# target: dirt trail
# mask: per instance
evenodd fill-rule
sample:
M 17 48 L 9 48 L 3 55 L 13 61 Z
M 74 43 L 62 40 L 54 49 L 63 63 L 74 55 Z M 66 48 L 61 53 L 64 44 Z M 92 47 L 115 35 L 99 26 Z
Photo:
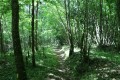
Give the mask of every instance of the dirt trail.
M 52 71 L 53 72 L 48 74 L 48 78 L 45 80 L 71 80 L 69 79 L 68 79 L 67 68 L 64 63 L 65 61 L 66 56 L 65 52 L 61 49 L 59 49 L 55 48 L 54 51 L 55 52 L 57 57 L 58 57 L 58 61 L 60 64 L 56 69 Z

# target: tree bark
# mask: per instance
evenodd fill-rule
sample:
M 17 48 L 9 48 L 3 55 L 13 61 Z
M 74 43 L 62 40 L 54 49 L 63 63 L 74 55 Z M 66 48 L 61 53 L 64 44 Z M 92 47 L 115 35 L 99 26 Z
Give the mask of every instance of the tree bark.
M 37 7 L 36 14 L 36 31 L 35 29 L 36 37 L 36 41 L 35 44 L 36 42 L 35 48 L 36 46 L 36 52 L 38 49 L 38 40 L 37 35 L 38 37 L 38 30 L 37 32 L 38 28 L 38 11 L 39 1 L 37 1 L 37 4 L 36 9 Z
M 101 20 L 103 20 L 103 16 L 102 11 L 103 13 L 102 6 L 103 1 L 101 0 L 100 1 L 100 21 L 99 28 L 100 40 L 99 46 L 101 46 L 103 43 L 102 33 L 103 33 L 102 29 L 102 25 L 103 21 Z
M 81 45 L 82 43 L 81 50 L 83 62 L 87 63 L 89 58 L 89 54 L 88 51 L 89 53 L 88 48 L 88 28 L 89 30 L 88 25 L 88 21 L 89 17 L 88 14 L 89 16 L 88 9 L 88 4 L 89 0 L 86 0 L 85 3 L 85 10 L 84 21 L 85 19 L 84 26 L 84 30 L 81 40 Z
M 32 28 L 32 64 L 34 68 L 36 66 L 35 61 L 35 51 L 34 47 L 35 49 L 34 45 L 35 47 L 34 36 L 34 0 L 32 0 L 32 20 L 31 24 Z
M 2 15 L 0 18 L 0 52 L 3 53 L 3 36 L 2 23 Z
M 116 3 L 116 10 L 118 19 L 120 22 L 120 0 L 117 0 Z M 120 23 L 119 24 L 120 26 Z
M 73 32 L 71 27 L 70 14 L 70 0 L 64 0 L 65 7 L 66 15 L 66 19 L 67 23 L 66 23 L 68 30 L 68 34 L 70 46 L 69 56 L 70 56 L 74 53 L 74 49 L 73 36 Z
M 12 0 L 12 34 L 13 44 L 15 59 L 17 71 L 17 76 L 18 80 L 27 80 L 27 77 L 25 68 L 23 58 L 21 46 L 19 31 L 19 5 L 18 0 Z
M 120 0 L 116 0 L 116 9 L 118 21 L 117 20 L 118 24 L 118 28 L 120 28 Z M 117 48 L 119 52 L 120 50 L 120 39 L 118 39 L 118 41 Z M 120 37 L 119 35 L 120 35 L 119 29 L 118 31 L 118 37 Z

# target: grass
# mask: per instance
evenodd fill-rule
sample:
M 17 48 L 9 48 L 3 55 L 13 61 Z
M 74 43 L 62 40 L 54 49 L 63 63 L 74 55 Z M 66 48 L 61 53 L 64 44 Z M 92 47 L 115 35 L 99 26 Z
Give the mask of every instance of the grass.
M 0 64 L 0 80 L 16 80 L 16 73 L 15 75 L 16 72 L 14 63 L 14 59 L 13 61 L 14 57 L 12 55 L 11 57 L 7 57 L 6 59 L 6 63 L 5 64 L 3 63 Z M 1 58 L 0 60 L 5 60 Z
M 27 75 L 29 80 L 46 80 L 44 79 L 48 76 L 46 75 L 51 72 L 53 68 L 54 69 L 56 66 L 60 66 L 59 65 L 57 58 L 55 54 L 50 47 L 46 47 L 44 50 L 45 53 L 43 55 L 42 50 L 41 48 L 36 54 L 36 65 L 37 65 L 34 69 L 32 66 L 31 62 L 31 58 L 30 56 L 28 64 L 24 64 L 26 65 L 26 69 Z M 16 73 L 16 69 L 14 61 L 14 56 L 12 55 L 6 55 L 6 60 L 7 64 L 4 65 L 3 63 L 1 64 L 0 65 L 0 80 L 16 80 L 16 75 L 17 77 Z M 0 59 L 1 62 L 3 59 Z M 8 52 L 7 54 L 9 54 Z
M 87 71 L 83 74 L 80 73 L 81 66 L 79 65 L 80 63 L 80 54 L 75 54 L 71 57 L 73 58 L 68 58 L 65 62 L 66 69 L 68 69 L 67 71 L 67 75 L 70 76 L 71 76 L 71 80 L 120 80 L 120 55 L 117 53 L 110 52 L 106 52 L 95 49 L 94 49 L 90 52 L 91 64 L 90 63 L 89 67 L 85 67 L 88 65 L 84 65 L 84 67 L 85 68 L 89 68 L 86 70 Z M 34 68 L 32 67 L 31 60 L 31 56 L 28 61 L 29 61 L 27 65 L 26 63 L 26 69 L 29 80 L 44 80 L 49 76 L 47 75 L 51 73 L 61 76 L 65 75 L 60 73 L 56 70 L 60 65 L 58 58 L 52 49 L 53 48 L 48 47 L 44 47 L 44 54 L 43 52 L 43 48 L 40 49 L 36 54 L 36 62 L 37 66 Z M 16 80 L 16 69 L 14 61 L 14 56 L 12 55 L 6 55 L 6 63 L 4 64 L 0 64 L 0 80 Z M 1 56 L 0 61 L 4 60 Z M 9 54 L 8 52 L 7 54 Z
M 120 64 L 120 54 L 116 52 L 107 52 L 101 51 L 96 49 L 96 50 L 91 51 L 91 53 L 90 57 L 95 58 L 93 57 L 97 58 L 106 59 L 110 61 L 114 61 L 116 63 Z
M 95 49 L 91 51 L 90 56 L 91 62 L 89 66 L 90 67 L 85 67 L 85 66 L 84 64 L 83 68 L 80 65 L 81 61 L 80 60 L 80 54 L 76 54 L 71 57 L 73 58 L 68 58 L 66 62 L 67 65 L 69 65 L 69 69 L 70 68 L 68 72 L 70 73 L 68 74 L 72 76 L 72 80 L 120 80 L 120 75 L 119 77 L 120 73 L 120 54 L 111 52 L 106 52 Z M 80 69 L 82 69 L 84 68 L 88 68 L 85 73 L 82 73 Z

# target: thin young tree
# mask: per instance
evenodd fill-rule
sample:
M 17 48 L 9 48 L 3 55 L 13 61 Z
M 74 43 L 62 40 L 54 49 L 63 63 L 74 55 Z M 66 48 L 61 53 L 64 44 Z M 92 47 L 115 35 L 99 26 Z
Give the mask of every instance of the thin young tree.
M 34 38 L 36 38 L 35 42 L 36 52 L 38 49 L 38 16 L 39 10 L 38 12 L 39 1 L 37 1 L 36 10 L 36 24 L 35 22 L 36 26 L 35 24 L 36 30 L 35 29 L 36 37 Z
M 72 28 L 71 24 L 70 15 L 71 17 L 70 11 L 71 13 L 70 6 L 70 0 L 64 0 L 65 9 L 66 17 L 66 25 L 67 27 L 69 40 L 70 46 L 69 56 L 71 56 L 74 52 L 74 45 L 73 36 L 73 32 L 71 26 Z
M 103 0 L 100 0 L 100 5 L 99 3 L 100 7 L 100 19 L 99 30 L 100 28 L 99 33 L 100 37 L 100 41 L 99 45 L 101 46 L 103 44 L 103 40 L 102 36 L 103 30 L 102 31 L 103 25 L 102 26 L 103 22 L 102 19 L 103 21 L 103 9 L 102 11 L 103 4 Z
M 116 0 L 116 10 L 117 16 L 118 22 L 117 20 L 118 24 L 117 22 L 118 25 L 118 28 L 120 28 L 120 0 Z M 120 46 L 120 39 L 118 39 L 118 43 L 117 46 L 119 52 Z M 118 31 L 118 37 L 120 37 L 119 34 L 120 36 L 119 29 Z
M 0 18 L 0 52 L 3 53 L 3 36 L 2 23 L 2 15 Z

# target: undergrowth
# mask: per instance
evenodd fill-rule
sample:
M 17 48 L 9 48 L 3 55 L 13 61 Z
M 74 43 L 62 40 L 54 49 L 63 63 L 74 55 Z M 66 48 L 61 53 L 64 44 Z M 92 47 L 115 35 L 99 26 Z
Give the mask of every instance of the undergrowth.
M 32 66 L 31 59 L 31 55 L 28 59 L 28 64 L 26 64 L 25 56 L 24 55 L 24 60 L 25 62 L 27 75 L 29 80 L 46 80 L 44 79 L 48 76 L 46 75 L 51 72 L 51 70 L 58 66 L 59 66 L 59 64 L 57 58 L 55 54 L 52 50 L 53 49 L 49 47 L 45 47 L 44 50 L 44 54 L 43 51 L 42 47 L 35 55 L 36 59 L 36 66 L 34 69 Z M 12 55 L 6 55 L 5 65 L 4 63 L 1 63 L 0 65 L 0 80 L 16 80 L 16 75 L 17 77 L 16 72 L 16 68 L 14 60 L 14 56 Z M 3 62 L 1 61 L 5 59 L 3 58 L 4 59 L 0 59 L 0 62 Z M 9 54 L 8 52 L 7 54 Z
M 116 53 L 108 52 L 100 51 L 102 50 L 93 49 L 90 53 L 90 59 L 89 64 L 84 63 L 84 66 L 81 66 L 81 54 L 79 53 L 80 54 L 75 54 L 71 57 L 66 60 L 66 65 L 70 65 L 68 66 L 69 70 L 68 71 L 70 76 L 71 74 L 72 78 L 71 80 L 118 80 L 120 79 L 119 74 L 120 76 L 120 70 L 119 72 L 120 66 L 120 54 Z M 86 69 L 86 72 L 83 73 L 81 70 L 83 69 Z M 87 66 L 89 67 L 86 67 Z
M 79 53 L 77 53 L 72 56 L 66 59 L 65 64 L 64 64 L 67 70 L 66 72 L 69 77 L 70 75 L 71 79 L 69 80 L 116 80 L 120 80 L 120 57 L 119 53 L 107 52 L 102 51 L 100 50 L 94 49 L 90 51 L 90 59 L 89 64 L 85 64 L 81 66 L 82 62 L 81 61 L 81 54 Z M 29 80 L 45 80 L 48 76 L 49 73 L 53 73 L 59 75 L 61 75 L 56 70 L 59 65 L 60 67 L 60 64 L 58 58 L 52 49 L 53 48 L 47 47 L 43 47 L 45 48 L 41 48 L 35 55 L 36 55 L 36 66 L 34 69 L 32 66 L 31 55 L 28 60 L 28 64 L 26 64 L 25 57 L 24 55 L 24 59 L 26 68 L 27 75 Z M 6 57 L 5 59 L 2 56 L 0 59 L 0 80 L 16 80 L 16 69 L 14 60 L 14 56 L 12 55 L 6 55 Z M 87 69 L 86 70 L 84 73 L 80 71 L 83 69 Z M 5 63 L 4 64 L 4 59 L 5 61 Z M 9 54 L 8 52 L 7 54 Z

